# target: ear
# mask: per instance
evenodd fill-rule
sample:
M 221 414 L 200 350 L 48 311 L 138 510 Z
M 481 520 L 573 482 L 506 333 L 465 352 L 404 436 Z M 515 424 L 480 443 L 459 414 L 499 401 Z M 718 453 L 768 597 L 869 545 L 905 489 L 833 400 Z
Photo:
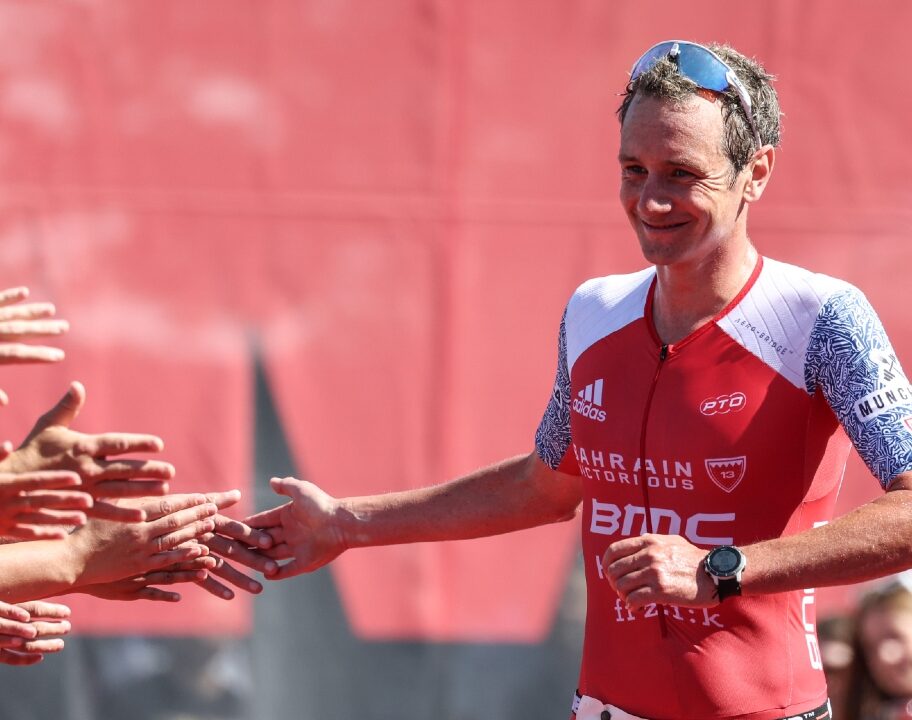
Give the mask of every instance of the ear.
M 760 199 L 773 171 L 775 159 L 775 148 L 770 145 L 765 145 L 756 152 L 748 167 L 750 175 L 743 191 L 743 198 L 745 202 L 752 203 Z

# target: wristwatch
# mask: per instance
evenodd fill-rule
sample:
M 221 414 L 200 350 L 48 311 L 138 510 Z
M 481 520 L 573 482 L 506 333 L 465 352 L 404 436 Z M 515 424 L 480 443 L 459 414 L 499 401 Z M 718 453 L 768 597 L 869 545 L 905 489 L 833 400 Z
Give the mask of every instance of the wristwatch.
M 713 580 L 717 587 L 717 592 L 720 602 L 729 596 L 741 596 L 741 577 L 747 563 L 745 555 L 735 546 L 719 546 L 710 551 L 704 559 L 704 569 Z

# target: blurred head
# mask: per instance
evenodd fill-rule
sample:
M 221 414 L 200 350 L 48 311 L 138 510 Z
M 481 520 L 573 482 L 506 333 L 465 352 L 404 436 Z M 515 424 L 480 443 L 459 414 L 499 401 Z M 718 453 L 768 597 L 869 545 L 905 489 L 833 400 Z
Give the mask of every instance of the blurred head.
M 903 706 L 912 696 L 912 593 L 907 586 L 900 582 L 892 582 L 882 588 L 865 596 L 859 608 L 856 620 L 855 653 L 850 684 L 850 703 L 855 713 L 872 712 L 872 708 L 878 704 L 900 701 Z

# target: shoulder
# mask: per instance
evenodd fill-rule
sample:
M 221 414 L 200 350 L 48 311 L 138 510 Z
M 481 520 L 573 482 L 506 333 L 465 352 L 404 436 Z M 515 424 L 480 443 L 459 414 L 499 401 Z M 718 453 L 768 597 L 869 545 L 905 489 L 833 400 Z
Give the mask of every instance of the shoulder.
M 572 295 L 567 307 L 567 320 L 578 323 L 607 311 L 626 311 L 625 316 L 632 315 L 631 320 L 643 315 L 643 306 L 655 273 L 655 267 L 650 267 L 632 274 L 612 275 L 590 279 L 580 285 Z
M 571 368 L 577 359 L 586 349 L 599 340 L 612 334 L 643 317 L 646 299 L 655 275 L 655 267 L 650 267 L 634 274 L 614 275 L 588 280 L 578 287 L 568 303 L 564 318 L 564 328 L 568 364 Z
M 764 258 L 762 270 L 754 283 L 728 315 L 718 322 L 719 327 L 750 352 L 781 374 L 798 388 L 806 388 L 806 364 L 808 348 L 823 316 L 838 304 L 833 301 L 840 298 L 864 298 L 858 290 L 845 281 L 773 259 Z

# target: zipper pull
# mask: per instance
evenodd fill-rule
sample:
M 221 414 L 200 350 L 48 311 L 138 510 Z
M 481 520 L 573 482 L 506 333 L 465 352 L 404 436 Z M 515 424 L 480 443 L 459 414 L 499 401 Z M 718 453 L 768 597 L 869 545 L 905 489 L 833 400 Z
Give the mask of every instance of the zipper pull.
M 669 350 L 669 345 L 666 344 L 661 347 L 659 358 L 660 362 L 664 362 L 666 360 Z

